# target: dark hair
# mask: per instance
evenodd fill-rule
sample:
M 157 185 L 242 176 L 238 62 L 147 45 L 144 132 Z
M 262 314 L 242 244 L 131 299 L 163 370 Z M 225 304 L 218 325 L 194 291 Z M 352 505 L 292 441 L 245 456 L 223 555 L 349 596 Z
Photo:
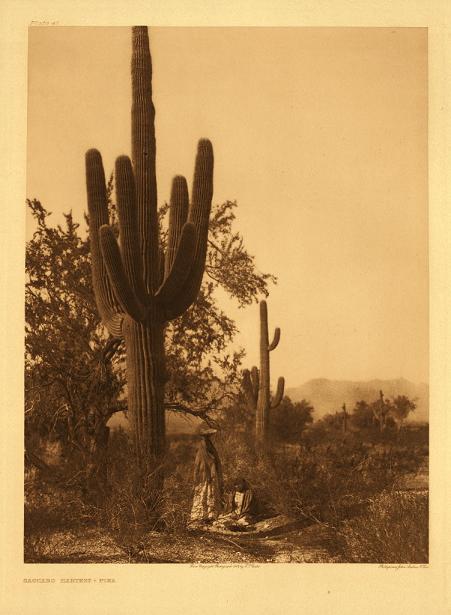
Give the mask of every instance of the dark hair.
M 244 478 L 240 477 L 234 481 L 234 488 L 239 491 L 244 491 L 249 488 L 249 486 L 247 482 Z

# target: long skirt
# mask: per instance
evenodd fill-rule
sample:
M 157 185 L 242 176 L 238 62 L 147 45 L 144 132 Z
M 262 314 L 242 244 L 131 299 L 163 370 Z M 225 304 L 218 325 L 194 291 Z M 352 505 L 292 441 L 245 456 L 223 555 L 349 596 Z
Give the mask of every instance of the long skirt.
M 219 490 L 216 484 L 212 481 L 205 481 L 195 486 L 194 490 L 193 503 L 190 517 L 191 521 L 214 520 L 218 517 L 221 511 L 221 504 Z

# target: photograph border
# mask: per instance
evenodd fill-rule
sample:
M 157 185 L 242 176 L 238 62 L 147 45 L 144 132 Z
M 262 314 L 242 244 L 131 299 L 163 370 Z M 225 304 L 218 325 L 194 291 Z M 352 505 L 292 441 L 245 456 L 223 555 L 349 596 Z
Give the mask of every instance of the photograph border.
M 360 613 L 364 612 L 444 614 L 450 607 L 446 576 L 449 572 L 450 551 L 449 522 L 450 494 L 445 481 L 451 465 L 448 444 L 450 421 L 445 417 L 451 391 L 449 360 L 450 246 L 451 216 L 449 203 L 450 83 L 450 10 L 445 2 L 368 2 L 305 2 L 282 2 L 282 6 L 267 2 L 230 2 L 226 5 L 206 2 L 168 2 L 149 9 L 147 2 L 98 2 L 94 8 L 90 2 L 17 2 L 7 0 L 3 8 L 1 52 L 8 60 L 2 74 L 4 96 L 3 135 L 8 146 L 3 153 L 5 213 L 2 229 L 2 323 L 6 333 L 2 356 L 2 472 L 4 521 L 2 525 L 2 611 L 7 615 L 64 612 L 68 615 L 81 612 L 118 614 L 143 612 L 144 608 L 155 612 L 197 614 L 228 611 L 236 607 L 246 612 L 283 613 Z M 430 341 L 430 511 L 430 561 L 429 565 L 317 564 L 193 565 L 23 564 L 23 361 L 25 208 L 18 206 L 25 201 L 26 137 L 27 27 L 35 25 L 122 25 L 138 24 L 163 25 L 200 25 L 427 27 L 429 39 L 429 133 Z M 86 584 L 72 579 L 96 579 Z

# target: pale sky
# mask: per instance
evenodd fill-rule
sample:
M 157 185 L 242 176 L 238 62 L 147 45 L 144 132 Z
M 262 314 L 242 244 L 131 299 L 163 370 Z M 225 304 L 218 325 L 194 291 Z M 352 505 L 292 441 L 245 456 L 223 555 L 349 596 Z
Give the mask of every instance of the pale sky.
M 261 270 L 275 274 L 279 280 L 268 298 L 270 328 L 282 327 L 280 346 L 271 354 L 272 381 L 283 375 L 291 388 L 310 378 L 323 377 L 337 379 L 404 378 L 428 382 L 427 55 L 427 29 L 406 28 L 241 28 L 150 28 L 157 139 L 157 167 L 160 204 L 168 199 L 172 175 L 184 173 L 191 182 L 197 139 L 210 137 L 215 150 L 215 202 L 237 199 L 237 226 Z M 84 168 L 84 152 L 92 146 L 101 150 L 108 175 L 117 155 L 130 152 L 130 30 L 126 28 L 31 28 L 29 42 L 28 160 L 27 197 L 38 198 L 59 222 L 61 213 L 71 209 L 79 222 L 86 207 Z M 240 310 L 228 303 L 224 304 L 242 331 L 235 344 L 246 347 L 248 367 L 258 361 L 258 306 Z

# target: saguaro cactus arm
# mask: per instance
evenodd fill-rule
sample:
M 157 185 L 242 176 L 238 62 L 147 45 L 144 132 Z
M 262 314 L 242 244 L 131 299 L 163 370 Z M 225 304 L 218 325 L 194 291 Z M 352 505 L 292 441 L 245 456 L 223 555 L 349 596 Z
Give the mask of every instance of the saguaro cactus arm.
M 125 155 L 116 160 L 117 194 L 121 244 L 120 250 L 113 231 L 107 224 L 108 218 L 104 173 L 100 154 L 95 150 L 90 150 L 86 157 L 88 196 L 88 205 L 90 213 L 93 250 L 93 269 L 99 310 L 105 322 L 112 319 L 115 313 L 122 312 L 137 321 L 142 321 L 146 315 L 145 303 L 149 300 L 142 281 L 142 270 L 138 250 L 138 230 L 136 216 L 136 204 L 134 180 L 130 161 Z M 189 213 L 190 221 L 185 221 L 187 208 L 185 192 L 186 181 L 182 177 L 175 178 L 171 206 L 168 253 L 166 259 L 165 276 L 155 296 L 167 320 L 175 318 L 183 313 L 196 299 L 202 279 L 206 253 L 209 214 L 211 208 L 213 173 L 213 155 L 211 143 L 201 139 L 198 150 L 193 191 L 194 197 Z M 120 331 L 114 330 L 113 334 L 118 335 Z
M 126 156 L 121 156 L 116 161 L 115 167 L 116 179 L 116 189 L 121 249 L 123 257 L 124 268 L 130 283 L 131 288 L 135 294 L 137 299 L 145 304 L 147 301 L 147 295 L 143 281 L 142 268 L 142 263 L 139 250 L 139 237 L 137 221 L 137 212 L 136 191 L 133 171 L 130 159 Z
M 199 141 L 195 167 L 192 194 L 192 200 L 188 215 L 188 221 L 195 226 L 197 233 L 194 257 L 190 271 L 185 281 L 181 286 L 171 305 L 166 309 L 166 316 L 168 320 L 174 319 L 186 311 L 196 299 L 201 285 L 207 249 L 208 227 L 213 190 L 213 166 L 214 162 L 212 145 L 209 140 L 203 139 Z
M 170 270 L 175 259 L 179 238 L 183 227 L 187 220 L 189 207 L 189 200 L 187 184 L 185 178 L 181 176 L 177 176 L 173 178 L 170 200 L 169 219 L 168 242 L 164 267 L 164 274 L 166 278 L 169 274 Z
M 193 224 L 186 222 L 182 229 L 178 246 L 173 262 L 169 270 L 156 294 L 159 301 L 164 307 L 169 307 L 176 299 L 181 286 L 183 285 L 191 271 L 194 260 L 195 254 L 196 236 L 197 238 L 196 230 Z
M 271 408 L 273 409 L 279 406 L 283 398 L 284 392 L 284 386 L 285 382 L 283 377 L 279 377 L 277 387 L 276 394 L 274 397 L 271 402 Z
M 108 274 L 109 279 L 117 301 L 123 312 L 135 320 L 140 321 L 144 320 L 146 316 L 146 312 L 145 308 L 137 298 L 131 287 L 125 271 L 120 251 L 112 228 L 107 225 L 100 227 L 100 241 L 103 257 Z
M 108 210 L 105 177 L 101 156 L 97 150 L 92 149 L 87 152 L 86 159 L 87 198 L 88 202 L 90 233 L 90 243 L 93 283 L 96 302 L 100 317 L 112 335 L 116 337 L 122 336 L 122 323 L 123 319 L 107 274 L 106 267 L 101 252 L 99 232 L 101 226 L 108 224 Z
M 270 352 L 275 349 L 278 345 L 280 340 L 280 328 L 276 328 L 275 330 L 273 339 L 271 343 L 268 347 L 268 351 L 270 351 Z

